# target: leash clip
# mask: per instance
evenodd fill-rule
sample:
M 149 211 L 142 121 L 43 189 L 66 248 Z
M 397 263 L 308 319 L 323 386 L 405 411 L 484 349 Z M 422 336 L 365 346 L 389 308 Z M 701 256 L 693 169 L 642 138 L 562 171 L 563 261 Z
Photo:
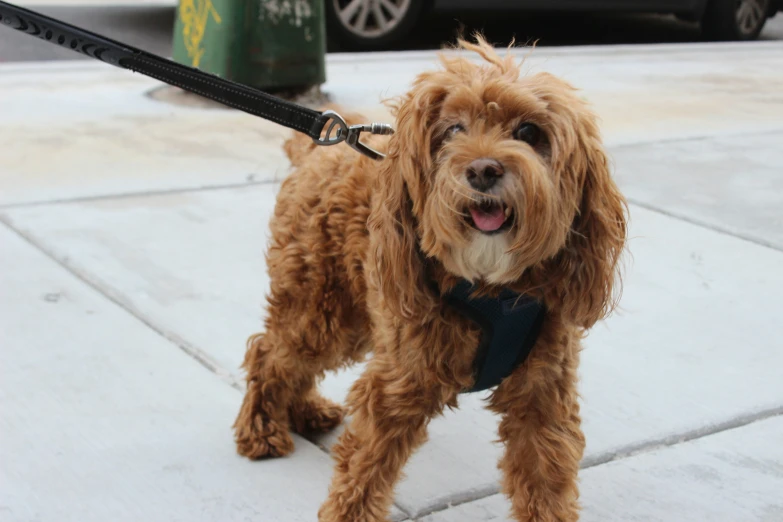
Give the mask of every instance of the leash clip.
M 327 146 L 335 145 L 344 141 L 351 147 L 358 152 L 375 160 L 380 160 L 386 156 L 359 141 L 362 132 L 367 132 L 371 134 L 386 135 L 390 135 L 394 133 L 393 129 L 390 125 L 380 123 L 364 124 L 348 126 L 344 119 L 334 111 L 329 110 L 322 113 L 321 120 L 326 128 L 325 134 L 318 138 L 314 138 L 314 143 L 318 145 Z

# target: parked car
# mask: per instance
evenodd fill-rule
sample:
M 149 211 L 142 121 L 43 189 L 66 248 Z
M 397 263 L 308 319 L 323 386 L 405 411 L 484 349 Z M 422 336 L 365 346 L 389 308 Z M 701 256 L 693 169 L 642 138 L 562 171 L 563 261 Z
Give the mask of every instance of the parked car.
M 424 14 L 431 11 L 441 12 L 448 10 L 512 10 L 543 12 L 642 13 L 670 13 L 684 20 L 700 22 L 704 36 L 709 39 L 731 41 L 757 39 L 767 19 L 783 8 L 783 0 L 477 0 L 326 0 L 328 35 L 348 50 L 375 50 L 391 46 L 405 37 Z

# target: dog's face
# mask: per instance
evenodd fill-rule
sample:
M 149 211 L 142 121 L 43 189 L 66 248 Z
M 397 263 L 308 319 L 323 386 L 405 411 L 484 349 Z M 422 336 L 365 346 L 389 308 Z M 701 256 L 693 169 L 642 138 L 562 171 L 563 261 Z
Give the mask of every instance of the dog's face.
M 514 283 L 527 272 L 535 272 L 547 285 L 571 276 L 569 291 L 603 294 L 611 290 L 611 279 L 625 236 L 624 202 L 610 176 L 594 117 L 570 85 L 546 73 L 522 77 L 513 57 L 501 58 L 483 41 L 475 45 L 462 42 L 463 47 L 476 51 L 488 62 L 480 65 L 461 58 L 443 58 L 444 69 L 419 76 L 412 89 L 397 106 L 397 132 L 390 142 L 386 175 L 388 183 L 387 208 L 402 227 L 402 241 L 396 247 L 402 263 L 412 270 L 414 262 L 405 260 L 407 243 L 417 243 L 425 255 L 438 260 L 452 275 L 497 286 Z M 583 295 L 595 307 L 602 308 L 608 295 Z
M 470 80 L 451 84 L 437 109 L 437 115 L 430 128 L 432 161 L 425 176 L 420 196 L 424 198 L 422 226 L 423 245 L 454 274 L 469 280 L 483 280 L 494 285 L 515 282 L 525 269 L 551 256 L 564 247 L 568 231 L 579 206 L 576 173 L 563 168 L 556 155 L 579 153 L 578 149 L 563 151 L 563 145 L 577 146 L 576 142 L 564 143 L 577 123 L 553 112 L 548 100 L 553 90 L 564 89 L 560 82 L 549 76 L 518 79 L 495 70 L 483 74 L 474 65 Z

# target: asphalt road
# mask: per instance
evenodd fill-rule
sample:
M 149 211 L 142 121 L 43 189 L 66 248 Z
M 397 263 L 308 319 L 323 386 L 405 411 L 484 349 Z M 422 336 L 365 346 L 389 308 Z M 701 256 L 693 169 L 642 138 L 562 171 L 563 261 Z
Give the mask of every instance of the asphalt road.
M 548 46 L 563 45 L 651 43 L 660 42 L 693 42 L 701 40 L 697 25 L 678 21 L 674 17 L 631 15 L 555 15 L 545 16 L 516 12 L 481 16 L 473 14 L 442 13 L 421 21 L 409 39 L 394 49 L 432 49 L 441 47 L 444 42 L 453 41 L 459 27 L 464 27 L 466 33 L 479 28 L 493 43 L 508 43 L 513 36 L 519 42 L 538 40 L 538 45 Z M 35 10 L 158 54 L 170 55 L 175 11 L 173 7 L 148 5 L 124 6 L 35 6 Z M 80 55 L 6 28 L 0 28 L 0 62 L 76 59 L 87 59 Z M 783 14 L 779 14 L 768 22 L 761 39 L 783 40 Z M 330 51 L 338 50 L 330 46 Z

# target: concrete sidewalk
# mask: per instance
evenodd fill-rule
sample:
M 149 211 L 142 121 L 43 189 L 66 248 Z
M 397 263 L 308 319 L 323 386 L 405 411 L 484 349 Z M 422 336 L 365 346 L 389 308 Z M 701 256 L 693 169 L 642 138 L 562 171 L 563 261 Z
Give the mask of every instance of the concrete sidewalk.
M 246 337 L 260 327 L 261 304 L 267 284 L 262 258 L 277 185 L 289 168 L 279 148 L 286 131 L 270 123 L 230 110 L 174 105 L 148 96 L 159 83 L 99 64 L 0 65 L 0 223 L 0 452 L 0 512 L 3 520 L 312 521 L 325 494 L 332 468 L 327 452 L 337 434 L 311 441 L 299 438 L 291 458 L 253 463 L 235 456 L 230 428 L 241 399 L 238 368 Z M 598 109 L 621 187 L 632 200 L 631 242 L 622 312 L 590 333 L 581 366 L 584 424 L 588 444 L 582 477 L 584 521 L 783 521 L 783 429 L 783 357 L 780 295 L 783 291 L 783 51 L 779 43 L 676 46 L 538 49 L 525 61 L 528 71 L 547 70 L 571 80 Z M 432 422 L 429 442 L 413 457 L 397 490 L 394 518 L 446 522 L 507 520 L 508 502 L 497 494 L 499 448 L 494 442 L 497 419 L 482 409 L 482 396 L 464 396 L 460 409 Z M 434 65 L 433 52 L 330 56 L 325 91 L 332 99 L 379 121 L 388 117 L 377 100 L 402 93 L 416 73 Z M 360 367 L 325 379 L 323 393 L 341 400 Z

